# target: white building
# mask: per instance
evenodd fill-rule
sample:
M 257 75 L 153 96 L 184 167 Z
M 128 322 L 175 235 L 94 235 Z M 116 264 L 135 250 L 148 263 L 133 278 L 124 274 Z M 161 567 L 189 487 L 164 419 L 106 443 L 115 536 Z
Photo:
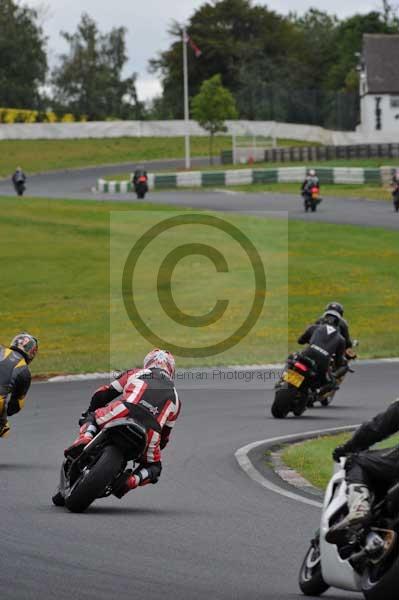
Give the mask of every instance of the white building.
M 399 141 L 399 35 L 387 34 L 364 34 L 363 39 L 363 48 L 361 57 L 360 76 L 360 100 L 361 122 L 357 129 L 359 133 L 365 134 L 378 133 L 392 135 L 397 133 L 398 137 L 395 141 Z

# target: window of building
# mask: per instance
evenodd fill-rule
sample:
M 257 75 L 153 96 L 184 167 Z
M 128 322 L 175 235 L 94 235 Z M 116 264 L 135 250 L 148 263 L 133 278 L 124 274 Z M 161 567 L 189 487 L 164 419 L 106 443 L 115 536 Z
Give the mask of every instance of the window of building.
M 390 106 L 393 108 L 399 108 L 399 96 L 390 96 Z

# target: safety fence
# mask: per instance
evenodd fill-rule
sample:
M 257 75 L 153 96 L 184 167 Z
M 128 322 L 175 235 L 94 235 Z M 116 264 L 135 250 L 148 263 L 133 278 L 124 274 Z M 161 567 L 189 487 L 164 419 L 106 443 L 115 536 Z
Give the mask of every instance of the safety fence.
M 240 148 L 236 149 L 236 158 L 232 150 L 226 150 L 221 152 L 221 160 L 222 164 L 231 164 L 235 162 L 305 162 L 315 160 L 319 161 L 328 160 L 344 159 L 348 160 L 374 158 L 382 157 L 387 158 L 399 158 L 399 143 L 382 143 L 380 144 L 359 144 L 337 145 L 313 146 L 295 146 L 271 148 L 256 148 L 256 153 L 250 148 L 246 148 L 245 151 L 240 153 Z
M 240 185 L 291 182 L 303 182 L 309 167 L 295 167 L 256 169 L 246 169 L 219 171 L 193 171 L 177 173 L 163 173 L 149 174 L 148 179 L 149 189 L 163 189 L 213 187 Z M 383 185 L 389 183 L 394 169 L 390 167 L 383 167 L 375 169 L 336 167 L 332 168 L 320 167 L 316 171 L 321 184 L 372 184 Z M 96 186 L 97 191 L 107 193 L 127 193 L 133 190 L 131 181 L 111 181 L 99 179 Z

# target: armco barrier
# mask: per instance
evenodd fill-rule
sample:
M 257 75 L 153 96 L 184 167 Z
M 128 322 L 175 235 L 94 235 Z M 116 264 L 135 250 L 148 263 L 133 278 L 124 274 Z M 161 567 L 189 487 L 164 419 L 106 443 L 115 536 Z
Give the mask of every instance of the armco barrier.
M 276 169 L 247 169 L 220 171 L 194 171 L 175 173 L 165 173 L 149 174 L 149 189 L 156 189 L 194 187 L 216 187 L 234 185 L 242 185 L 256 183 L 302 182 L 309 167 L 289 167 Z M 335 168 L 327 168 L 321 167 L 316 169 L 321 184 L 365 184 L 369 183 L 387 185 L 392 177 L 393 167 L 382 167 L 378 169 L 350 168 L 339 167 Z M 109 181 L 101 179 L 97 182 L 97 192 L 126 193 L 133 190 L 130 181 Z

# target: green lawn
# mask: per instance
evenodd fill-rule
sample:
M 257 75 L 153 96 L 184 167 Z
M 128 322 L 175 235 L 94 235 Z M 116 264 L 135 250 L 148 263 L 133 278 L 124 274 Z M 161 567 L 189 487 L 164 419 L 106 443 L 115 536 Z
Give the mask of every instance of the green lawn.
M 125 138 L 50 140 L 0 140 L 0 176 L 9 176 L 19 164 L 28 174 L 59 169 L 76 168 L 99 165 L 131 162 L 133 166 L 141 161 L 180 158 L 184 158 L 184 137 Z M 191 141 L 191 153 L 193 157 L 209 156 L 209 139 L 205 136 L 192 136 Z M 231 148 L 232 141 L 230 136 L 215 136 L 213 150 L 214 156 L 219 156 L 222 150 Z M 278 140 L 279 145 L 310 145 L 305 142 L 296 142 L 292 140 Z
M 391 189 L 382 187 L 376 184 L 321 184 L 321 196 L 350 197 L 372 200 L 383 200 L 392 201 Z M 269 192 L 282 193 L 290 193 L 300 195 L 300 183 L 273 183 L 269 184 L 262 184 L 242 185 L 230 186 L 226 189 L 242 192 L 257 193 Z
M 21 165 L 28 175 L 31 173 L 70 168 L 80 168 L 88 166 L 123 163 L 131 162 L 133 166 L 141 161 L 180 158 L 184 158 L 184 137 L 164 138 L 144 138 L 137 138 L 71 139 L 67 140 L 0 140 L 0 176 L 7 176 L 14 171 L 17 165 Z M 192 156 L 208 156 L 208 137 L 191 137 L 191 146 Z M 216 136 L 214 144 L 214 155 L 219 155 L 221 150 L 231 145 L 231 138 L 223 136 Z
M 109 315 L 120 300 L 114 286 L 109 298 L 109 211 L 131 211 L 137 226 L 130 231 L 127 217 L 117 224 L 116 250 L 125 236 L 136 235 L 154 224 L 161 215 L 176 213 L 176 208 L 130 203 L 0 198 L 2 221 L 0 244 L 2 255 L 2 280 L 3 290 L 1 308 L 2 330 L 1 341 L 5 342 L 17 330 L 25 328 L 37 333 L 42 341 L 40 355 L 33 365 L 35 373 L 91 371 L 110 368 L 110 348 L 117 361 L 127 352 L 132 361 L 138 361 L 143 351 L 143 341 L 117 315 L 111 344 L 109 330 Z M 360 353 L 362 357 L 399 355 L 399 322 L 397 318 L 399 245 L 398 232 L 372 228 L 289 221 L 289 287 L 285 278 L 286 251 L 286 226 L 285 221 L 217 214 L 238 226 L 254 241 L 267 262 L 268 294 L 264 317 L 251 335 L 221 359 L 218 355 L 205 360 L 203 364 L 227 364 L 258 363 L 284 360 L 287 350 L 284 306 L 289 292 L 289 348 L 296 348 L 296 338 L 304 327 L 318 315 L 328 300 L 337 299 L 345 304 L 353 335 L 361 340 Z M 225 328 L 228 333 L 240 316 L 241 303 L 245 304 L 248 294 L 248 266 L 241 259 L 236 259 L 236 279 L 219 279 L 219 285 L 212 281 L 208 258 L 195 261 L 184 259 L 176 269 L 176 276 L 189 284 L 178 287 L 177 303 L 181 309 L 192 314 L 202 314 L 212 309 L 216 298 L 232 297 L 231 312 Z M 138 303 L 155 329 L 167 336 L 165 318 L 152 297 L 145 294 L 145 285 L 135 291 Z M 151 272 L 168 247 L 165 241 L 165 246 L 155 247 L 147 258 Z M 172 236 L 174 243 L 191 241 L 189 231 Z M 209 334 L 211 341 L 222 333 L 215 327 Z M 234 260 L 236 249 L 227 247 L 228 258 Z M 186 358 L 178 360 L 180 365 L 198 364 Z M 203 243 L 214 243 L 213 237 L 202 234 Z M 121 266 L 112 262 L 112 274 L 117 273 Z M 147 271 L 142 272 L 142 282 L 147 285 Z
M 315 486 L 321 489 L 325 489 L 331 477 L 333 468 L 332 452 L 335 447 L 342 444 L 352 436 L 348 433 L 338 435 L 326 436 L 307 441 L 301 444 L 296 444 L 286 447 L 282 456 L 284 463 L 294 469 L 305 477 L 310 482 Z M 376 448 L 382 448 L 394 446 L 399 443 L 399 435 L 395 435 L 381 443 L 376 445 Z

